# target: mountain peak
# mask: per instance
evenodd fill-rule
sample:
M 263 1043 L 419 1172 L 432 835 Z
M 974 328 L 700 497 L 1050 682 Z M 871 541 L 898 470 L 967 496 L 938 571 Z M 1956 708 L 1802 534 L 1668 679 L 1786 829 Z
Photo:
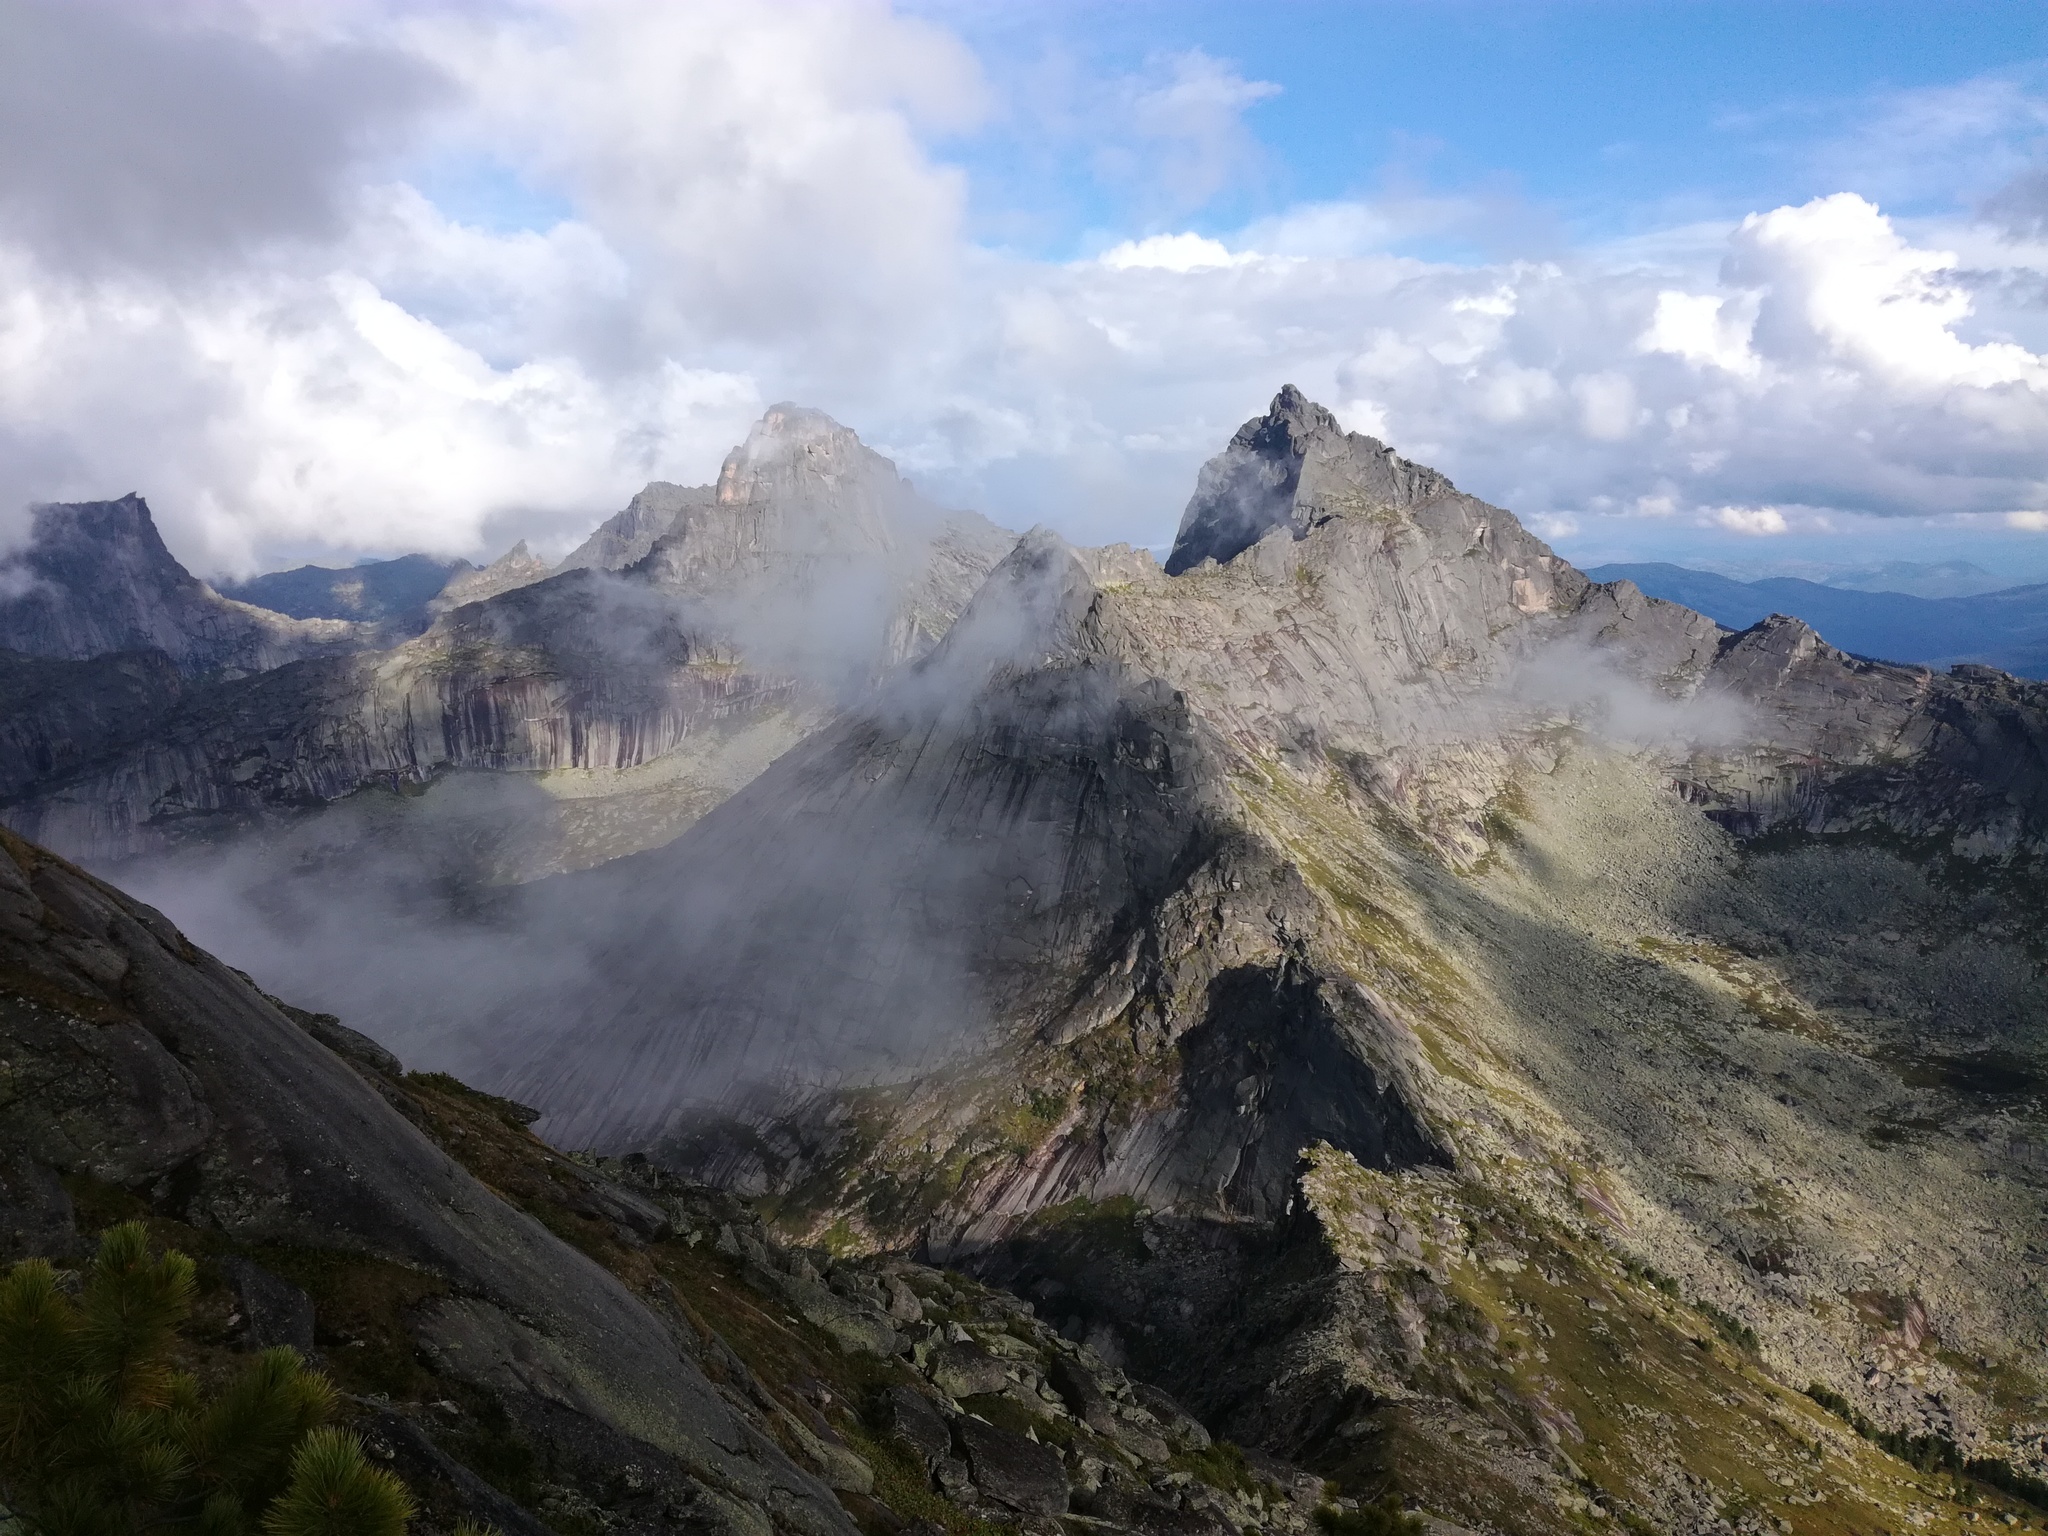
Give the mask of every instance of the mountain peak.
M 723 463 L 716 487 L 716 501 L 727 505 L 795 495 L 812 496 L 852 479 L 870 482 L 891 495 L 904 488 L 893 464 L 866 446 L 857 434 L 821 411 L 787 402 L 772 405 Z
M 0 599 L 0 646 L 34 655 L 83 659 L 116 651 L 161 649 L 185 673 L 258 671 L 316 651 L 356 645 L 368 637 L 360 626 L 331 620 L 298 620 L 225 598 L 194 576 L 168 551 L 144 497 L 132 492 L 116 500 L 36 505 L 30 543 L 0 562 L 13 595 Z
M 1451 482 L 1433 470 L 1408 462 L 1376 439 L 1346 432 L 1334 414 L 1289 383 L 1276 394 L 1266 414 L 1244 423 L 1223 453 L 1204 465 L 1164 569 L 1175 576 L 1210 559 L 1225 564 L 1277 528 L 1290 528 L 1297 540 L 1318 524 L 1344 512 L 1382 507 L 1400 509 L 1451 491 Z
M 467 568 L 457 571 L 428 606 L 429 611 L 437 615 L 544 580 L 551 574 L 550 566 L 532 553 L 526 541 L 522 539 L 504 554 L 482 568 Z

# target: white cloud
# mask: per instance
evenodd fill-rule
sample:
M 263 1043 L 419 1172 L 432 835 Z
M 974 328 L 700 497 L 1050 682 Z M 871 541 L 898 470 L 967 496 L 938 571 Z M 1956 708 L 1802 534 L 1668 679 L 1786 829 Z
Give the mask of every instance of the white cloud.
M 1710 366 L 1747 378 L 1754 378 L 1761 372 L 1762 362 L 1749 344 L 1755 321 L 1755 293 L 1729 297 L 1666 290 L 1659 293 L 1651 326 L 1637 342 L 1640 351 L 1668 353 L 1700 366 Z
M 966 179 L 932 147 L 991 109 L 976 61 L 947 33 L 869 0 L 531 3 L 407 13 L 371 39 L 310 31 L 290 44 L 307 81 L 374 64 L 398 82 L 373 123 L 344 115 L 317 132 L 226 65 L 198 74 L 244 92 L 232 122 L 284 121 L 311 148 L 289 163 L 270 223 L 235 213 L 237 236 L 183 237 L 174 265 L 80 258 L 49 232 L 50 177 L 0 208 L 0 498 L 148 493 L 178 550 L 203 569 L 294 552 L 419 548 L 476 555 L 589 522 L 650 477 L 705 479 L 763 400 L 798 397 L 841 415 L 947 499 L 1087 537 L 1153 543 L 1169 535 L 1199 463 L 1288 380 L 1333 405 L 1345 420 L 1563 537 L 1575 522 L 1641 515 L 1773 534 L 1827 512 L 1996 514 L 2023 528 L 2048 501 L 2048 362 L 2021 323 L 2048 251 L 1998 245 L 2002 287 L 1980 280 L 1986 236 L 1898 224 L 1852 193 L 1538 262 L 1433 262 L 1384 253 L 1395 230 L 1471 226 L 1472 206 L 1322 201 L 1219 235 L 1174 212 L 1083 262 L 1035 262 L 977 246 L 965 234 Z M 1110 139 L 1170 205 L 1257 170 L 1244 115 L 1271 91 L 1207 55 L 1176 55 L 1117 88 Z M 426 167 L 488 162 L 568 211 L 543 227 L 499 229 L 434 206 Z M 283 47 L 219 31 L 179 33 L 180 49 Z M 410 159 L 369 161 L 362 145 L 409 132 Z M 438 115 L 421 116 L 418 82 L 445 82 Z
M 1234 253 L 1220 241 L 1192 233 L 1152 235 L 1141 240 L 1122 242 L 1106 250 L 1097 260 L 1104 266 L 1118 271 L 1145 268 L 1182 273 L 1210 270 L 1248 264 L 1260 259 L 1256 252 Z
M 2038 510 L 2021 510 L 2008 513 L 2005 520 L 2008 526 L 2029 531 L 2048 532 L 2048 511 Z
M 1729 506 L 1714 510 L 1711 519 L 1714 524 L 1727 531 L 1750 536 L 1771 536 L 1787 533 L 1787 521 L 1778 509 L 1771 507 L 1739 507 Z
M 1982 389 L 2017 383 L 2036 390 L 2048 385 L 2048 361 L 2013 343 L 1968 344 L 1953 330 L 1972 310 L 1971 297 L 1952 277 L 1958 262 L 1952 253 L 1914 248 L 1873 205 L 1853 193 L 1840 194 L 1746 218 L 1732 240 L 1728 268 L 1735 281 L 1756 280 L 1763 298 L 1750 336 L 1767 331 L 1786 362 L 1832 359 L 1904 388 L 1939 389 L 1957 384 Z
M 1141 203 L 1156 214 L 1170 215 L 1200 207 L 1235 179 L 1256 169 L 1262 158 L 1257 142 L 1243 121 L 1243 114 L 1260 101 L 1279 94 L 1282 88 L 1271 82 L 1245 80 L 1233 65 L 1195 48 L 1158 57 L 1150 62 L 1154 78 L 1136 77 L 1124 82 L 1129 139 L 1110 143 L 1097 152 L 1098 167 L 1110 177 L 1141 185 Z

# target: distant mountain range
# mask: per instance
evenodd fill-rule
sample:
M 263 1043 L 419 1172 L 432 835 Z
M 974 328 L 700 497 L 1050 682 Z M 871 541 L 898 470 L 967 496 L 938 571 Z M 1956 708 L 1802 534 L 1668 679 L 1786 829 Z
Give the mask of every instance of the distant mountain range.
M 1970 561 L 1957 559 L 1935 562 L 1894 560 L 1858 565 L 1802 560 L 1777 560 L 1765 562 L 1700 561 L 1693 567 L 1744 582 L 1789 577 L 1811 581 L 1824 586 L 1874 592 L 1891 592 L 1929 598 L 1967 596 L 1994 591 L 2048 577 L 2048 567 L 1996 573 Z
M 222 584 L 216 589 L 232 599 L 300 619 L 331 619 L 378 622 L 406 633 L 418 633 L 429 621 L 428 603 L 443 591 L 452 577 L 470 571 L 469 561 L 440 561 L 421 554 L 408 554 L 394 559 L 370 561 L 341 569 L 307 565 L 294 569 L 264 574 L 243 582 Z
M 1865 657 L 1941 668 L 1960 662 L 1981 663 L 2027 677 L 2048 677 L 2048 582 L 1962 596 L 1924 597 L 1893 591 L 1862 591 L 1784 576 L 1747 582 L 1667 563 L 1607 564 L 1587 572 L 1597 581 L 1630 580 L 1647 595 L 1682 604 L 1731 629 L 1745 629 L 1776 612 L 1804 620 L 1842 650 Z

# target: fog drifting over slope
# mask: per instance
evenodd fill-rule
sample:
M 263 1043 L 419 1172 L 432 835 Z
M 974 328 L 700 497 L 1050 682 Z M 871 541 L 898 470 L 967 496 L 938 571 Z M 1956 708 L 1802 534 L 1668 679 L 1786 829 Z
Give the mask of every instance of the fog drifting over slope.
M 1154 603 L 1200 602 L 1206 576 L 1166 578 L 1128 551 L 1081 558 L 1049 530 L 1034 530 L 998 565 L 936 648 L 881 675 L 905 551 L 878 544 L 888 507 L 914 535 L 931 508 L 823 417 L 780 406 L 731 457 L 700 532 L 673 533 L 626 573 L 580 570 L 455 615 L 463 633 L 650 676 L 704 651 L 788 674 L 840 712 L 671 843 L 581 872 L 511 884 L 553 834 L 554 801 L 533 775 L 457 771 L 400 798 L 371 787 L 307 816 L 276 815 L 228 844 L 128 862 L 113 874 L 287 999 L 336 1011 L 407 1060 L 548 1106 L 547 1134 L 574 1144 L 644 1140 L 682 1100 L 703 1106 L 800 1085 L 899 1078 L 978 1042 L 1007 1000 L 1068 982 L 1029 956 L 1058 949 L 1070 971 L 1125 914 L 1158 899 L 1235 819 L 1215 722 L 1135 659 L 1147 646 L 1086 574 L 1098 560 Z M 1566 725 L 1619 751 L 1667 756 L 1732 741 L 1755 724 L 1733 700 L 1706 692 L 1683 703 L 1634 675 L 1631 662 L 1543 603 L 1524 610 L 1503 643 L 1441 679 L 1355 670 L 1349 651 L 1300 685 L 1392 770 Z M 1262 572 L 1290 537 L 1318 536 L 1395 570 L 1369 509 L 1334 520 L 1318 506 L 1335 492 L 1326 470 L 1315 491 L 1214 472 L 1248 440 L 1290 462 L 1290 441 L 1242 434 L 1202 477 L 1182 537 L 1236 564 L 1238 579 L 1298 588 Z M 1315 462 L 1378 465 L 1390 450 L 1340 433 L 1321 409 L 1286 390 L 1289 431 L 1312 431 Z M 794 541 L 731 564 L 688 560 L 753 525 Z M 1473 506 L 1425 468 L 1400 465 L 1417 505 Z M 1331 598 L 1357 621 L 1378 590 L 1340 563 Z M 1475 601 L 1456 575 L 1424 600 Z M 686 590 L 660 583 L 681 564 Z M 1339 772 L 1312 753 L 1304 771 Z

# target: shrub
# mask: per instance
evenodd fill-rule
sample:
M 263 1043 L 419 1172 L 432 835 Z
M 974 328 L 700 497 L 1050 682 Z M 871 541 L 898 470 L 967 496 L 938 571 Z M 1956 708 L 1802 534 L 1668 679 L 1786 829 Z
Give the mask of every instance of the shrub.
M 152 1259 L 145 1228 L 132 1221 L 106 1231 L 74 1301 L 48 1261 L 18 1263 L 0 1284 L 0 1500 L 34 1536 L 134 1536 L 159 1529 L 213 1536 L 403 1536 L 413 1502 L 399 1481 L 365 1463 L 358 1440 L 328 1425 L 337 1405 L 334 1387 L 290 1349 L 267 1350 L 211 1398 L 174 1361 L 179 1329 L 190 1315 L 195 1266 L 175 1250 Z

